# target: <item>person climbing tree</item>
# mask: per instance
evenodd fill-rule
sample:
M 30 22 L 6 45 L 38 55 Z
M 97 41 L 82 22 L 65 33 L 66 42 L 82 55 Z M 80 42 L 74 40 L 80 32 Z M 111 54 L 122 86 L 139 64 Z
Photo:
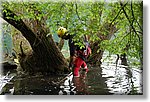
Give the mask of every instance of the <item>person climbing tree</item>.
M 74 40 L 73 42 L 73 37 L 77 34 L 71 35 L 70 35 L 66 28 L 62 27 L 59 27 L 57 32 L 58 36 L 59 37 L 63 39 L 68 40 L 69 48 L 70 52 L 70 56 L 69 69 L 72 70 L 74 64 L 73 64 L 75 60 L 76 56 L 76 52 L 77 46 L 76 47 Z

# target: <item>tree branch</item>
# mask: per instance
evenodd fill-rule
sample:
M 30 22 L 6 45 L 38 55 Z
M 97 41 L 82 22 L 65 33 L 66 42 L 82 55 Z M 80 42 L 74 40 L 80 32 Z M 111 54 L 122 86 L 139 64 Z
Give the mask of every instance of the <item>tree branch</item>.
M 77 3 L 75 3 L 76 11 L 77 16 L 80 21 L 81 24 L 86 25 L 86 23 L 83 23 L 81 18 L 80 17 L 78 12 L 78 8 Z
M 122 8 L 121 8 L 115 17 L 110 24 L 111 25 L 117 18 L 122 10 Z M 125 7 L 127 3 L 123 6 L 124 7 Z
M 21 40 L 20 44 L 21 56 L 25 56 L 25 54 L 22 47 L 22 42 Z
M 121 7 L 129 23 L 133 31 L 138 37 L 139 41 L 141 41 L 139 36 L 134 27 L 132 24 L 132 22 L 131 22 L 129 17 L 126 12 L 122 3 L 121 1 L 120 3 Z
M 3 14 L 2 18 L 6 21 L 13 26 L 22 33 L 23 36 L 29 41 L 30 45 L 33 45 L 34 42 L 36 37 L 35 35 L 30 28 L 26 26 L 24 22 L 20 19 L 15 19 L 15 17 L 19 17 L 17 15 L 10 10 L 6 8 L 3 8 L 3 9 L 2 13 L 3 11 L 2 16 Z
M 132 22 L 132 26 L 134 21 L 135 20 L 141 30 L 143 31 L 143 30 L 139 23 L 135 18 L 133 9 L 132 0 L 131 3 L 131 8 L 133 20 Z

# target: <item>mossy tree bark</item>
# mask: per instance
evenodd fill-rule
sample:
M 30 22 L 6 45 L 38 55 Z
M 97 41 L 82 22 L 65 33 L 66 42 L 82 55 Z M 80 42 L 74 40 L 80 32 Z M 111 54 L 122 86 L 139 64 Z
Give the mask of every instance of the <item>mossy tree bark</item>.
M 32 73 L 41 72 L 45 73 L 46 72 L 55 74 L 57 73 L 64 72 L 64 71 L 67 67 L 67 62 L 64 57 L 60 50 L 57 46 L 53 40 L 52 36 L 46 37 L 47 34 L 46 29 L 42 28 L 41 24 L 38 22 L 37 26 L 34 24 L 33 24 L 35 29 L 31 29 L 31 27 L 27 26 L 21 19 L 17 20 L 15 18 L 17 15 L 13 12 L 11 10 L 7 9 L 4 8 L 6 12 L 3 12 L 3 19 L 7 21 L 9 24 L 13 25 L 16 29 L 20 31 L 24 37 L 28 40 L 32 48 L 32 49 L 31 53 L 25 54 L 22 52 L 20 60 L 21 67 L 27 72 Z M 37 30 L 36 32 L 34 31 Z

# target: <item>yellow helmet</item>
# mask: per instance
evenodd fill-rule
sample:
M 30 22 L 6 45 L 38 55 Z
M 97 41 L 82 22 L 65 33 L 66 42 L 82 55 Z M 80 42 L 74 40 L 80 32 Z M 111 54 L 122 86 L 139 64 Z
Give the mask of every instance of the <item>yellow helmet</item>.
M 62 27 L 59 27 L 57 31 L 57 33 L 59 37 L 63 37 L 63 35 L 67 32 L 66 28 Z

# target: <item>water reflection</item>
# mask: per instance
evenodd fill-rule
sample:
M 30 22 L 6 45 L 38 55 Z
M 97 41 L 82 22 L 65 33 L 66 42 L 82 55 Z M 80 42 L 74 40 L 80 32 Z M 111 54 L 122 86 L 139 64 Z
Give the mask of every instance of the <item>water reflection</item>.
M 16 95 L 58 95 L 58 93 L 60 89 L 59 90 L 58 86 L 52 84 L 52 79 L 53 81 L 58 80 L 58 77 L 53 76 L 49 77 L 51 76 L 31 76 L 33 77 L 24 78 L 20 78 L 15 80 L 14 83 L 15 90 L 14 93 Z
M 90 94 L 88 90 L 90 87 L 88 85 L 88 81 L 86 72 L 82 72 L 80 75 L 80 77 L 77 77 L 73 78 L 73 81 L 74 85 L 76 88 L 75 87 L 76 94 L 81 95 L 86 95 Z
M 64 95 L 64 94 L 67 95 L 75 94 L 80 95 L 101 95 L 108 95 L 110 94 L 121 95 L 127 94 L 125 95 L 134 94 L 140 94 L 144 93 L 142 91 L 142 71 L 137 69 L 137 68 L 118 67 L 116 69 L 115 65 L 113 66 L 103 66 L 100 68 L 96 67 L 91 69 L 85 77 L 83 73 L 80 78 L 73 78 L 73 76 L 72 76 L 66 80 L 65 80 L 64 84 L 60 86 L 60 89 L 59 94 Z
M 99 67 L 89 67 L 89 70 L 87 74 L 81 71 L 81 76 L 78 78 L 73 78 L 73 74 L 72 76 L 71 74 L 67 77 L 60 83 L 56 85 L 52 81 L 56 82 L 64 78 L 64 76 L 59 77 L 53 76 L 41 76 L 37 75 L 32 77 L 30 76 L 23 78 L 15 78 L 7 85 L 5 86 L 9 86 L 8 88 L 11 94 L 24 95 L 108 95 L 113 94 L 118 95 L 122 94 L 123 95 L 130 95 L 143 94 L 142 85 L 142 70 L 141 70 L 137 68 L 130 68 L 130 67 L 118 64 L 117 67 L 114 62 L 110 62 L 112 60 L 108 60 L 109 62 L 105 62 Z M 2 83 L 6 80 L 1 80 L 0 86 Z M 7 92 L 3 93 L 4 94 L 8 94 L 8 90 Z M 10 76 L 7 78 L 11 78 Z
M 142 81 L 142 70 L 138 69 L 138 67 L 135 68 L 133 67 L 121 65 L 121 61 L 119 60 L 117 65 L 116 66 L 115 60 L 117 56 L 113 55 L 109 58 L 112 59 L 112 60 L 107 59 L 105 55 L 104 57 L 103 55 L 103 59 L 106 59 L 102 64 L 101 66 L 102 68 L 102 77 L 108 78 L 107 79 L 106 81 L 107 85 L 107 86 L 110 91 L 108 91 L 114 94 L 143 94 L 142 86 L 143 88 Z
M 86 77 L 87 76 L 85 72 L 82 72 L 80 76 L 81 77 L 75 77 L 74 79 L 73 75 L 69 76 L 65 82 L 60 87 L 61 90 L 59 91 L 59 95 L 75 95 L 76 94 L 81 95 L 85 95 L 89 94 L 88 89 Z
M 9 94 L 13 94 L 14 90 L 14 86 L 12 82 L 9 82 L 14 78 L 15 74 L 14 75 L 15 70 L 3 70 L 2 72 L 4 73 L 0 73 L 1 74 L 0 77 L 0 96 L 2 94 L 7 94 L 8 95 Z M 5 87 L 5 88 L 4 89 L 4 87 Z M 5 90 L 5 93 L 4 92 Z
M 59 87 L 61 87 L 60 93 L 59 91 L 59 95 L 61 92 L 61 95 L 67 94 L 69 95 L 73 94 L 80 95 L 93 95 L 106 94 L 104 95 L 108 94 L 112 94 L 108 91 L 107 86 L 105 82 L 106 78 L 102 78 L 101 75 L 102 77 L 101 73 L 101 69 L 99 68 L 95 68 L 91 69 L 88 73 L 87 75 L 85 72 L 81 72 L 80 77 L 78 78 L 73 78 L 73 77 L 72 75 L 70 79 L 69 77 L 66 81 L 67 81 L 71 84 L 64 84 L 67 82 L 63 82 L 65 83 Z
M 66 78 L 66 79 L 62 85 L 60 85 L 60 90 L 58 94 L 61 95 L 72 95 L 76 94 L 76 90 L 75 92 L 74 88 L 75 90 L 75 86 L 73 82 L 73 75 L 70 75 L 70 76 Z
M 108 89 L 109 89 L 111 93 L 118 94 L 142 94 L 142 72 L 140 70 L 133 68 L 129 69 L 131 68 L 119 67 L 116 68 L 115 66 L 113 66 L 109 67 L 103 66 L 102 70 L 103 69 L 102 73 L 103 75 L 102 77 L 108 78 L 107 79 L 107 81 L 106 81 Z

